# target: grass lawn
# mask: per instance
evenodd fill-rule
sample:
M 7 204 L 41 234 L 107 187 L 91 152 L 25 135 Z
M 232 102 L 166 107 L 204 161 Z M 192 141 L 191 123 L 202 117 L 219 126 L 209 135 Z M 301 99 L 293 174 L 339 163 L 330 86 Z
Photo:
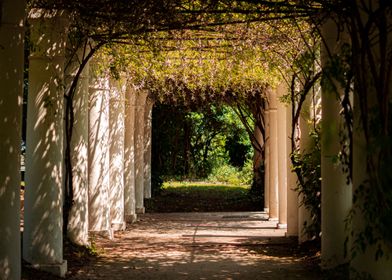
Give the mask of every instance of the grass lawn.
M 260 197 L 255 197 L 249 193 L 250 186 L 236 185 L 230 185 L 214 183 L 196 182 L 166 182 L 163 186 L 161 193 L 153 198 L 145 200 L 146 212 L 203 212 L 226 211 L 259 211 L 263 209 L 263 199 Z

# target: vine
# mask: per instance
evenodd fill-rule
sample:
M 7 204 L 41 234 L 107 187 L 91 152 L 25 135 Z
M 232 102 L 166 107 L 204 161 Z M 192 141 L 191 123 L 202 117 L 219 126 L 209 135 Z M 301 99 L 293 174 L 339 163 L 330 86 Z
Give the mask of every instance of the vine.
M 292 62 L 310 46 L 314 46 L 304 32 L 295 33 L 297 27 L 304 31 L 313 30 L 309 35 L 313 37 L 325 18 L 334 19 L 340 29 L 349 31 L 350 43 L 347 47 L 347 67 L 336 73 L 336 78 L 343 78 L 345 93 L 342 99 L 342 112 L 347 130 L 341 137 L 343 167 L 354 180 L 352 169 L 356 165 L 352 145 L 356 138 L 364 140 L 365 154 L 363 173 L 367 176 L 356 187 L 354 198 L 354 210 L 362 213 L 365 219 L 364 226 L 354 239 L 361 249 L 369 245 L 384 243 L 392 244 L 391 230 L 392 210 L 392 176 L 388 169 L 392 162 L 391 112 L 392 46 L 390 36 L 392 28 L 391 20 L 392 8 L 390 1 L 264 1 L 257 2 L 251 1 L 112 1 L 109 7 L 107 1 L 37 1 L 30 1 L 30 6 L 51 9 L 64 9 L 75 16 L 77 26 L 83 34 L 97 42 L 105 42 L 128 47 L 118 51 L 128 59 L 127 71 L 133 78 L 135 83 L 146 87 L 156 94 L 156 98 L 172 102 L 177 102 L 202 104 L 216 98 L 231 100 L 251 100 L 257 95 L 262 95 L 266 86 L 274 86 L 278 81 L 278 72 L 288 78 Z M 302 104 L 311 88 L 319 81 L 321 74 L 309 67 L 294 71 L 291 88 L 293 120 L 298 120 Z M 72 136 L 72 105 L 68 106 L 67 117 L 70 121 L 67 125 L 68 137 Z M 354 115 L 349 101 L 352 90 L 358 110 Z M 295 123 L 292 134 L 292 149 L 297 149 Z M 309 52 L 312 63 L 319 59 L 313 53 Z M 299 177 L 300 185 L 304 184 L 304 178 Z M 307 24 L 302 23 L 302 19 L 308 20 Z M 67 98 L 72 99 L 72 90 Z M 67 191 L 72 196 L 72 187 Z M 302 83 L 301 90 L 296 88 Z M 72 184 L 72 180 L 68 179 L 68 184 Z

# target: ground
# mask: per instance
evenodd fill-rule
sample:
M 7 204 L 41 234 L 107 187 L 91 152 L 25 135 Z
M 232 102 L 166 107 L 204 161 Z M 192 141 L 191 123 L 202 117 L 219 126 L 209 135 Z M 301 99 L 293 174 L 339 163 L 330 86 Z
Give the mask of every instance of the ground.
M 215 212 L 149 213 L 140 215 L 136 223 L 127 225 L 127 230 L 120 232 L 116 232 L 113 240 L 98 237 L 94 238 L 94 250 L 98 252 L 98 256 L 87 256 L 86 251 L 79 251 L 67 244 L 65 256 L 69 265 L 69 271 L 66 278 L 74 280 L 85 279 L 95 280 L 101 279 L 233 279 L 346 279 L 343 274 L 329 274 L 321 273 L 318 265 L 319 261 L 319 248 L 317 242 L 311 242 L 299 247 L 295 238 L 285 237 L 284 229 L 276 229 L 276 222 L 268 221 L 266 214 L 260 211 L 247 211 L 245 212 Z M 56 277 L 30 269 L 25 266 L 23 279 L 57 279 Z M 164 203 L 165 199 L 157 198 L 153 202 L 149 201 L 147 205 Z M 193 206 L 191 200 L 196 201 L 192 193 L 184 198 L 189 200 L 187 205 Z M 154 205 L 157 209 L 165 205 Z M 166 210 L 171 208 L 166 203 Z M 204 211 L 198 205 L 198 210 Z M 183 200 L 177 204 L 184 204 Z

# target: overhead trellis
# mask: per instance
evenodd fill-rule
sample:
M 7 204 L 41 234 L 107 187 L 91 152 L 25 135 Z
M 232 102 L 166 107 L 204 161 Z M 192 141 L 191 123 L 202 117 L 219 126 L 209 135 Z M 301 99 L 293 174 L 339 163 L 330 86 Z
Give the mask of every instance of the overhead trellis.
M 89 40 L 89 48 L 94 52 L 104 46 L 110 49 L 115 61 L 111 63 L 111 70 L 127 72 L 137 84 L 147 85 L 152 92 L 160 92 L 158 100 L 206 100 L 211 97 L 217 98 L 226 96 L 228 92 L 234 95 L 259 92 L 267 84 L 274 86 L 277 82 L 278 72 L 285 74 L 295 58 L 304 49 L 303 37 L 299 36 L 297 26 L 300 19 L 306 19 L 320 12 L 321 4 L 303 1 L 238 1 L 214 0 L 200 1 L 152 0 L 143 1 L 137 0 L 110 0 L 78 1 L 30 0 L 30 7 L 52 10 L 65 10 L 72 18 L 70 29 L 75 48 L 79 48 Z M 76 84 L 66 94 L 71 100 Z M 121 49 L 117 45 L 128 45 Z M 175 92 L 179 95 L 167 97 Z
M 105 52 L 109 66 L 114 72 L 115 77 L 122 71 L 136 85 L 147 88 L 154 95 L 155 99 L 165 103 L 187 105 L 196 105 L 211 101 L 232 102 L 235 98 L 239 101 L 257 96 L 264 96 L 265 89 L 269 87 L 275 87 L 284 76 L 290 74 L 292 62 L 305 51 L 306 47 L 295 26 L 290 26 L 290 21 L 282 24 L 251 23 L 222 27 L 213 31 L 182 31 L 160 32 L 151 34 L 147 37 L 124 41 L 120 40 L 106 48 Z
M 126 38 L 130 35 L 139 34 L 155 31 L 182 30 L 210 30 L 218 26 L 248 22 L 270 21 L 276 19 L 297 18 L 295 19 L 305 18 L 320 13 L 321 5 L 313 1 L 284 1 L 280 0 L 260 1 L 205 0 L 201 1 L 179 0 L 91 0 L 85 1 L 71 0 L 29 0 L 30 7 L 52 10 L 64 10 L 74 16 L 73 24 L 77 25 L 98 39 Z
M 70 149 L 74 119 L 73 102 L 78 78 L 90 58 L 98 52 L 115 77 L 125 74 L 137 86 L 148 88 L 155 98 L 164 102 L 196 106 L 218 100 L 236 105 L 239 113 L 244 120 L 248 117 L 244 114 L 257 114 L 257 120 L 263 128 L 261 109 L 263 105 L 265 89 L 278 83 L 278 75 L 288 73 L 291 63 L 305 47 L 294 23 L 320 13 L 321 6 L 312 2 L 300 1 L 230 1 L 226 0 L 190 1 L 166 0 L 96 0 L 92 1 L 62 0 L 31 0 L 28 7 L 49 10 L 65 10 L 72 19 L 70 23 L 70 47 L 76 49 L 84 47 L 86 51 L 73 82 L 65 94 L 66 106 L 65 126 L 67 147 L 66 152 L 66 184 L 64 213 L 66 216 L 73 200 L 73 194 Z M 64 223 L 66 231 L 67 216 Z M 247 129 L 252 130 L 251 123 Z M 72 54 L 68 59 L 73 60 Z

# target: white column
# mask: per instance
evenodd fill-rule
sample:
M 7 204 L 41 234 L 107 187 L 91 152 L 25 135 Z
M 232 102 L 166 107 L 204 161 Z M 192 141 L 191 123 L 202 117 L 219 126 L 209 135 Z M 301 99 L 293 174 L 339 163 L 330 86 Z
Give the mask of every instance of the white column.
M 367 240 L 363 240 L 366 246 L 365 251 L 361 251 L 359 247 L 353 249 L 356 250 L 356 256 L 351 259 L 350 268 L 350 279 L 355 279 L 359 277 L 356 273 L 362 273 L 368 276 L 366 279 L 373 279 L 377 280 L 392 279 L 392 260 L 391 256 L 392 252 L 390 245 L 383 240 L 380 241 L 370 246 Z M 365 181 L 369 180 L 367 166 L 367 157 L 368 149 L 362 127 L 362 121 L 360 117 L 359 99 L 354 97 L 354 118 L 353 141 L 353 190 L 354 192 L 364 184 L 367 186 L 363 189 L 371 187 Z M 354 214 L 352 218 L 352 230 L 354 235 L 353 239 L 357 238 L 356 234 L 363 233 L 369 222 L 365 216 L 364 209 L 366 209 L 366 199 L 364 198 L 365 194 L 362 193 L 362 197 L 357 197 L 357 205 L 354 205 Z M 376 260 L 375 258 L 378 249 L 378 245 L 383 252 L 383 255 Z M 368 96 L 370 101 L 375 96 Z
M 287 148 L 287 209 L 287 236 L 298 236 L 298 206 L 299 208 L 298 199 L 298 194 L 295 190 L 297 186 L 297 178 L 296 174 L 292 170 L 292 163 L 290 157 L 291 152 L 292 154 L 292 145 L 291 141 L 292 129 L 292 108 L 291 103 L 286 114 L 286 130 L 288 137 L 286 138 Z M 297 128 L 297 124 L 294 124 L 296 128 Z M 296 136 L 298 135 L 294 135 L 294 140 Z
M 313 149 L 309 133 L 310 133 L 309 123 L 310 117 L 309 111 L 310 107 L 309 98 L 303 104 L 299 122 L 300 132 L 300 144 L 299 142 L 300 153 L 309 153 L 311 149 Z M 299 244 L 309 240 L 309 236 L 305 232 L 305 224 L 308 225 L 312 222 L 311 215 L 310 211 L 307 209 L 303 203 L 304 198 L 302 192 L 298 196 L 298 202 L 299 206 L 298 211 L 298 238 Z
M 63 188 L 62 184 L 63 180 L 63 113 L 64 55 L 66 36 L 66 19 L 60 12 L 43 15 L 41 10 L 35 10 L 30 13 L 31 35 L 31 41 L 34 47 L 30 56 L 29 73 L 29 88 L 27 118 L 26 165 L 26 184 L 24 214 L 23 255 L 25 260 L 40 269 L 49 271 L 57 275 L 64 276 L 68 265 L 63 259 Z
M 0 274 L 3 279 L 20 279 L 21 275 L 20 216 L 20 161 L 22 96 L 23 86 L 23 54 L 24 48 L 23 43 L 24 33 L 25 1 L 21 0 L 16 1 L 4 0 L 0 5 L 0 62 L 0 83 L 1 87 L 0 92 L 0 154 L 2 158 L 0 162 L 0 203 L 1 207 L 0 214 Z
M 135 190 L 135 156 L 134 141 L 135 119 L 135 92 L 132 86 L 129 85 L 126 92 L 125 101 L 125 125 L 124 148 L 124 199 L 125 217 L 127 222 L 135 222 L 137 218 L 136 213 Z
M 287 139 L 288 137 L 286 127 L 286 122 L 287 118 L 286 116 L 288 108 L 286 104 L 283 104 L 280 100 L 277 103 L 277 112 L 278 134 L 278 167 L 279 201 L 279 222 L 277 225 L 278 228 L 287 228 L 287 162 L 288 158 L 287 147 Z M 286 93 L 286 89 L 284 83 L 278 86 L 276 93 L 279 98 Z
M 270 162 L 269 164 L 270 158 L 270 119 L 269 106 L 267 103 L 266 109 L 264 114 L 265 132 L 265 141 L 264 146 L 265 144 L 264 154 L 265 152 L 264 161 L 264 212 L 269 212 L 269 205 L 270 181 Z
M 269 191 L 269 219 L 278 221 L 279 215 L 279 198 L 278 193 L 279 189 L 278 182 L 278 143 L 277 110 L 277 96 L 275 91 L 269 90 L 269 122 L 270 126 L 269 131 L 270 131 L 269 144 Z
M 76 244 L 81 245 L 89 245 L 88 234 L 88 108 L 89 74 L 89 65 L 87 64 L 79 78 L 73 101 L 74 115 L 74 120 L 72 136 L 70 145 L 71 152 L 72 174 L 73 196 L 73 203 L 69 215 L 67 234 L 69 239 Z M 66 90 L 68 91 L 80 66 L 80 63 L 83 58 L 83 49 L 81 49 L 72 57 L 66 72 Z
M 110 134 L 110 171 L 109 169 L 110 177 L 110 206 L 111 226 L 113 230 L 124 230 L 126 226 L 125 222 L 124 205 L 124 126 L 125 112 L 124 93 L 124 89 L 121 85 L 120 81 L 111 81 L 110 96 L 109 118 Z
M 144 198 L 151 198 L 152 193 L 151 190 L 151 158 L 152 136 L 152 117 L 153 101 L 148 97 L 146 104 L 144 115 Z
M 97 61 L 93 60 L 90 65 L 89 109 L 89 175 L 89 231 L 111 238 L 112 234 L 110 226 L 110 211 L 109 188 L 109 77 L 108 73 L 100 73 L 97 66 Z
M 135 144 L 135 186 L 136 208 L 136 213 L 145 213 L 144 202 L 144 113 L 147 95 L 147 91 L 138 91 L 136 95 L 135 121 L 135 134 L 134 138 Z
M 366 58 L 360 61 L 361 66 L 357 71 L 366 81 L 356 81 L 367 88 L 363 88 L 365 96 L 360 96 L 358 92 L 354 95 L 353 122 L 353 191 L 356 196 L 356 200 L 353 206 L 354 212 L 352 219 L 352 230 L 354 235 L 353 246 L 357 254 L 350 262 L 350 275 L 351 279 L 360 277 L 354 273 L 365 274 L 367 279 L 373 279 L 377 280 L 392 279 L 392 249 L 390 240 L 380 240 L 371 246 L 368 241 L 369 235 L 365 233 L 368 226 L 373 233 L 378 226 L 368 215 L 367 211 L 371 211 L 372 215 L 384 216 L 389 227 L 384 224 L 384 234 L 392 234 L 385 232 L 391 226 L 391 202 L 390 197 L 391 193 L 390 176 L 382 173 L 390 171 L 390 166 L 380 166 L 383 162 L 379 162 L 382 149 L 386 149 L 385 144 L 390 149 L 392 143 L 383 143 L 385 139 L 378 124 L 374 124 L 375 120 L 380 121 L 381 118 L 374 116 L 380 112 L 382 106 L 377 98 L 387 96 L 386 102 L 390 102 L 392 94 L 392 80 L 385 75 L 391 70 L 385 70 L 381 68 L 384 51 L 388 60 L 383 62 L 390 63 L 392 38 L 392 33 L 391 29 L 392 19 L 386 10 L 385 5 L 380 9 L 381 1 L 362 1 L 356 0 L 361 22 L 365 27 L 370 21 L 375 27 L 369 30 L 368 38 L 372 43 L 370 47 L 367 42 L 360 42 L 364 49 L 356 49 L 360 58 Z M 370 50 L 376 70 L 379 74 L 378 81 L 374 77 L 366 57 L 362 52 Z M 364 106 L 368 113 L 366 123 L 368 127 L 368 139 L 373 147 L 368 146 L 363 126 L 363 117 L 360 107 Z M 359 248 L 355 248 L 355 240 L 361 232 L 366 236 L 364 242 L 366 246 L 364 252 Z M 369 173 L 369 160 L 374 162 L 370 165 L 376 170 L 372 171 L 379 176 L 379 182 L 374 182 Z M 385 196 L 388 205 L 376 205 L 381 199 L 373 196 Z M 383 80 L 385 92 L 381 93 L 375 84 Z M 376 253 L 380 248 L 383 253 L 376 259 Z M 360 90 L 361 85 L 354 85 L 354 91 Z M 367 101 L 361 103 L 359 99 L 365 97 Z M 386 120 L 390 123 L 390 116 Z M 387 41 L 381 41 L 383 37 Z M 381 24 L 376 26 L 376 22 Z M 387 136 L 390 137 L 390 131 Z M 376 188 L 382 188 L 382 194 L 381 190 Z
M 345 90 L 335 81 L 329 81 L 334 84 L 337 91 L 331 90 L 333 85 L 327 85 L 322 88 L 322 119 L 321 148 L 321 174 L 322 178 L 321 185 L 321 229 L 322 233 L 321 240 L 321 264 L 323 268 L 332 268 L 347 262 L 347 256 L 345 256 L 345 241 L 348 234 L 345 229 L 346 223 L 345 221 L 351 208 L 352 192 L 352 187 L 347 185 L 347 178 L 348 174 L 344 174 L 342 166 L 337 160 L 341 148 L 340 139 L 340 135 L 343 128 L 342 124 L 343 120 L 340 114 L 341 108 L 340 101 L 337 96 L 342 96 Z M 335 42 L 339 32 L 341 37 L 343 32 L 339 31 L 334 21 L 331 20 L 323 25 L 322 33 L 327 46 L 322 46 L 322 52 L 321 57 L 323 66 L 328 67 L 330 59 L 329 52 L 333 54 L 339 51 L 340 45 Z

